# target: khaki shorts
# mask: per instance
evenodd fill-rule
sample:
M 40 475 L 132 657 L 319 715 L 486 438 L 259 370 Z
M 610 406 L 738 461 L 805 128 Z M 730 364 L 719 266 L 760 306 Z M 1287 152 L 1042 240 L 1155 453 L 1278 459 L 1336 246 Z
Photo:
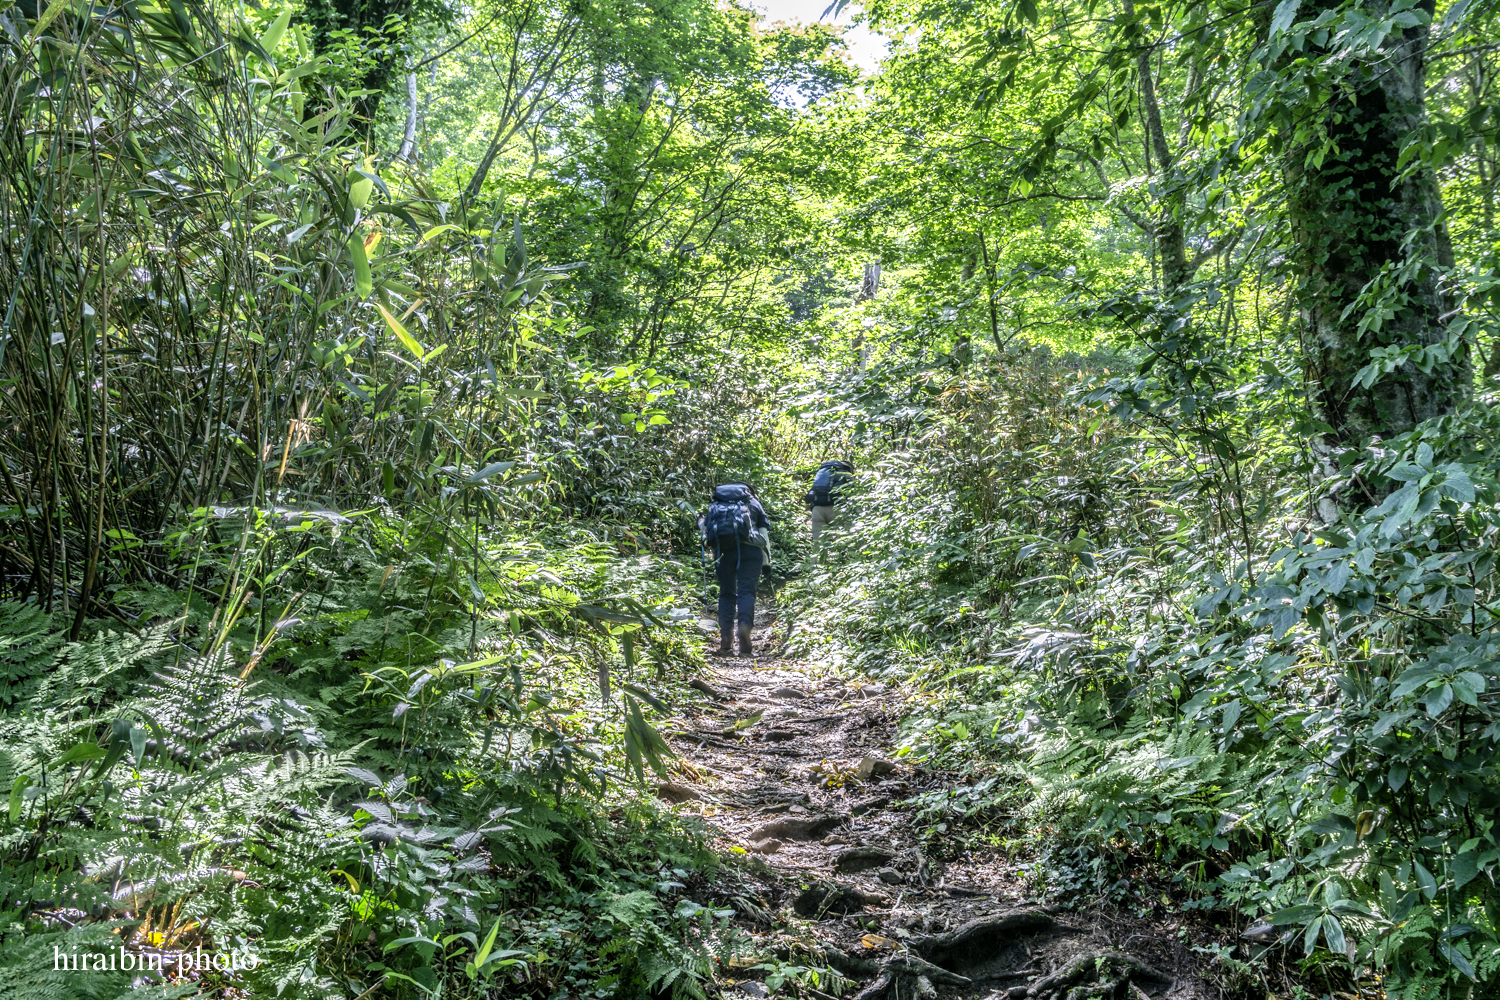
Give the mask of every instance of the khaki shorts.
M 817 543 L 822 531 L 834 524 L 836 516 L 836 507 L 828 505 L 812 507 L 810 517 L 812 542 Z

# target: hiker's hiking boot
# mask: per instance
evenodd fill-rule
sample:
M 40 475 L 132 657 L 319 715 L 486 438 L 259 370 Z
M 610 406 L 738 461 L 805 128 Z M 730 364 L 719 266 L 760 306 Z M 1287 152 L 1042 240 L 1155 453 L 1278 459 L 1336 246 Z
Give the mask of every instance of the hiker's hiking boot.
M 738 631 L 739 652 L 740 656 L 751 656 L 753 652 L 752 646 L 750 629 L 742 625 Z
M 717 650 L 711 650 L 711 655 L 724 656 L 732 656 L 733 652 L 731 635 L 728 631 L 721 634 L 720 643 Z

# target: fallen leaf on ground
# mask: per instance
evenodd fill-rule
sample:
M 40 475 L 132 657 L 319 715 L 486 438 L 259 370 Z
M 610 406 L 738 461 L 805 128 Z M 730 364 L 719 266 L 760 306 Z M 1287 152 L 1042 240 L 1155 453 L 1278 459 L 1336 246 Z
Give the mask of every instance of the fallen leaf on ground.
M 737 721 L 730 727 L 732 731 L 740 731 L 748 728 L 758 723 L 764 714 L 762 709 L 745 718 Z

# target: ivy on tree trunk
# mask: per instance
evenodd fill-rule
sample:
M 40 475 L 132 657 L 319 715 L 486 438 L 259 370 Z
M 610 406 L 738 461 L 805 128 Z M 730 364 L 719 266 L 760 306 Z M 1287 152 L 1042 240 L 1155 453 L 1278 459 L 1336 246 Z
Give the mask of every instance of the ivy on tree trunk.
M 436 5 L 418 0 L 308 0 L 304 8 L 307 19 L 313 28 L 314 49 L 320 53 L 326 52 L 337 40 L 337 32 L 345 29 L 372 46 L 371 57 L 358 82 L 361 88 L 371 92 L 354 99 L 352 126 L 358 135 L 366 135 L 378 112 L 381 99 L 389 87 L 398 56 L 396 46 L 400 36 L 400 26 L 424 14 L 431 17 L 441 12 L 431 9 Z
M 1453 266 L 1453 254 L 1442 218 L 1442 204 L 1434 173 L 1426 164 L 1403 171 L 1399 158 L 1404 145 L 1428 123 L 1424 96 L 1429 28 L 1423 23 L 1389 35 L 1378 59 L 1354 64 L 1320 114 L 1328 145 L 1319 137 L 1292 149 L 1289 156 L 1289 213 L 1298 259 L 1304 367 L 1312 411 L 1327 427 L 1316 449 L 1324 478 L 1337 470 L 1341 456 L 1356 451 L 1371 438 L 1401 434 L 1424 420 L 1451 412 L 1466 395 L 1473 377 L 1466 351 L 1423 371 L 1409 361 L 1371 384 L 1357 379 L 1376 349 L 1441 343 L 1448 337 L 1444 318 L 1451 308 L 1442 286 L 1442 269 Z M 1379 323 L 1365 319 L 1378 291 L 1384 289 L 1377 307 L 1387 314 Z M 1331 497 L 1321 504 L 1325 518 L 1335 513 Z M 1349 499 L 1369 502 L 1377 497 L 1366 488 L 1364 496 Z

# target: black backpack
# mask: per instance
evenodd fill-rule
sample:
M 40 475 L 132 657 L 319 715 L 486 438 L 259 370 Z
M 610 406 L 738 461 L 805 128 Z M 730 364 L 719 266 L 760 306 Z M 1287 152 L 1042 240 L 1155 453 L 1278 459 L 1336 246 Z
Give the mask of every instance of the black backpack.
M 706 512 L 703 523 L 703 535 L 705 543 L 713 545 L 732 537 L 740 543 L 750 543 L 754 523 L 750 505 L 751 493 L 747 487 L 737 484 L 727 484 L 715 489 L 713 499 Z
M 847 474 L 853 468 L 848 463 L 840 461 L 829 461 L 822 464 L 815 476 L 812 489 L 808 496 L 813 506 L 830 506 L 838 500 L 838 487 L 847 484 L 851 477 Z

